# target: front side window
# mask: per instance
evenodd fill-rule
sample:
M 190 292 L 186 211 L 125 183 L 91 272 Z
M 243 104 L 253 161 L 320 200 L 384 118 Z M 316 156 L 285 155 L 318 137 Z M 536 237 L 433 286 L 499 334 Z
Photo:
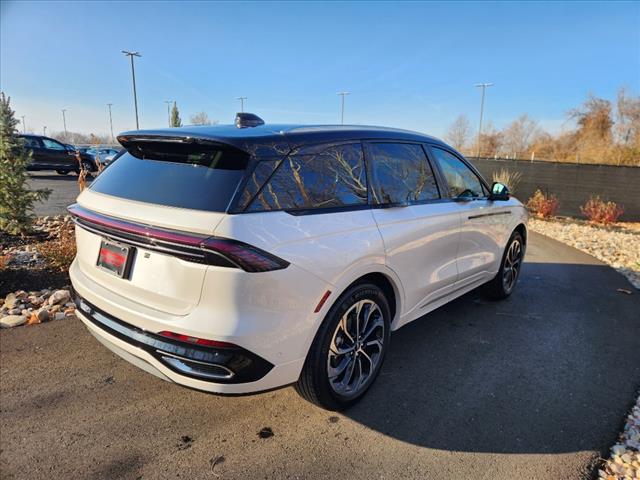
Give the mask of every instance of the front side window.
M 300 155 L 292 155 L 283 160 L 281 164 L 246 210 L 250 212 L 270 210 L 301 210 L 363 205 L 367 205 L 367 183 L 361 144 L 350 144 L 330 147 L 318 154 Z
M 482 183 L 476 174 L 461 160 L 449 152 L 436 147 L 432 147 L 433 154 L 444 176 L 449 188 L 451 198 L 477 198 L 486 196 Z
M 53 140 L 45 138 L 42 139 L 45 148 L 47 149 L 58 150 L 66 150 L 64 146 L 61 144 Z
M 372 192 L 373 202 L 379 204 L 411 204 L 440 198 L 435 178 L 421 145 L 414 144 L 378 143 L 370 143 L 367 147 L 368 157 L 372 174 Z

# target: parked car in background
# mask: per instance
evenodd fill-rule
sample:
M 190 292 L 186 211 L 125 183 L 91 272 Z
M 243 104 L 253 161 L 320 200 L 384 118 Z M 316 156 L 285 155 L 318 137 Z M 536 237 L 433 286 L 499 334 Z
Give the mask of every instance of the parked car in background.
M 58 174 L 65 175 L 72 171 L 77 173 L 80 169 L 76 155 L 75 147 L 64 144 L 54 139 L 45 136 L 29 134 L 22 134 L 18 137 L 25 139 L 25 147 L 32 152 L 32 161 L 27 170 L 37 171 L 40 170 L 55 170 Z M 79 153 L 84 167 L 90 172 L 97 171 L 93 158 L 85 153 Z
M 127 151 L 92 183 L 69 209 L 76 224 L 77 255 L 70 270 L 78 316 L 97 339 L 114 352 L 148 372 L 190 388 L 226 394 L 241 394 L 266 390 L 294 383 L 301 396 L 327 409 L 342 409 L 358 401 L 376 379 L 389 346 L 391 332 L 481 285 L 492 298 L 505 298 L 514 291 L 523 261 L 527 239 L 527 210 L 498 182 L 490 186 L 460 153 L 436 138 L 409 131 L 378 127 L 265 125 L 255 114 L 239 114 L 235 126 L 190 127 L 128 132 L 117 137 Z
M 122 155 L 127 151 L 123 148 L 120 149 L 115 152 L 117 153 L 113 153 L 106 156 L 105 157 L 103 161 L 105 167 L 111 164 L 116 160 L 122 156 Z

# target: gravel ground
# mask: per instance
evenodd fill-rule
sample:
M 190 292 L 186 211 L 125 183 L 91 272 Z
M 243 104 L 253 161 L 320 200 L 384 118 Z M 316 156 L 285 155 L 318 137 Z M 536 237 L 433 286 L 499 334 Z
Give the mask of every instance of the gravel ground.
M 601 227 L 582 222 L 567 220 L 549 220 L 529 219 L 529 229 L 560 241 L 591 255 L 608 264 L 625 276 L 636 289 L 640 289 L 640 223 L 625 224 L 621 223 L 608 227 Z
M 605 463 L 602 469 L 599 470 L 599 478 L 605 480 L 613 480 L 640 479 L 640 396 L 631 412 L 628 416 L 622 433 L 621 434 L 618 443 L 611 448 L 611 456 Z

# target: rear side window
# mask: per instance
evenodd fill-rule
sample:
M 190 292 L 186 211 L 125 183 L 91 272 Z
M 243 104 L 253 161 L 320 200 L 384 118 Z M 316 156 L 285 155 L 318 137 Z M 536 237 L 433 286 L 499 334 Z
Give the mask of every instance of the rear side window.
M 367 147 L 368 157 L 372 174 L 372 192 L 373 202 L 379 204 L 408 204 L 437 199 L 440 197 L 436 181 L 423 149 L 421 145 L 413 144 L 379 143 L 368 143 Z
M 25 147 L 30 148 L 41 148 L 41 145 L 38 139 L 34 137 L 23 137 L 25 143 Z
M 448 185 L 451 197 L 456 198 L 474 198 L 483 197 L 485 194 L 482 183 L 476 174 L 461 160 L 449 152 L 436 147 L 432 147 L 433 154 L 443 174 Z
M 158 142 L 141 142 L 141 144 L 128 146 L 129 152 L 125 153 L 100 174 L 90 187 L 93 191 L 131 200 L 174 207 L 220 212 L 225 212 L 247 167 L 249 157 L 246 153 L 231 147 L 220 145 L 200 145 Z
M 320 153 L 311 155 L 294 155 L 285 158 L 246 211 L 251 212 L 273 210 L 301 210 L 363 205 L 367 205 L 367 183 L 361 144 L 331 146 Z

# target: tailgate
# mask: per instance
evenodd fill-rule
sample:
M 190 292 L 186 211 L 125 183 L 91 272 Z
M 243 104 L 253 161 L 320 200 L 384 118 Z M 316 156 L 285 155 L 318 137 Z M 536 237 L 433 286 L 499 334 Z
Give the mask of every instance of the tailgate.
M 78 205 L 88 215 L 96 214 L 92 222 L 76 222 L 77 258 L 78 266 L 85 275 L 111 291 L 128 299 L 160 311 L 175 315 L 187 315 L 199 302 L 207 265 L 183 259 L 176 255 L 164 253 L 157 248 L 147 248 L 142 244 L 119 234 L 117 229 L 119 220 L 126 226 L 136 225 L 143 229 L 149 225 L 164 229 L 169 233 L 182 231 L 205 236 L 211 235 L 225 213 L 197 211 L 131 201 L 86 190 L 78 198 Z M 98 265 L 101 250 L 105 248 L 104 240 L 129 248 L 128 253 L 130 265 L 123 277 Z

